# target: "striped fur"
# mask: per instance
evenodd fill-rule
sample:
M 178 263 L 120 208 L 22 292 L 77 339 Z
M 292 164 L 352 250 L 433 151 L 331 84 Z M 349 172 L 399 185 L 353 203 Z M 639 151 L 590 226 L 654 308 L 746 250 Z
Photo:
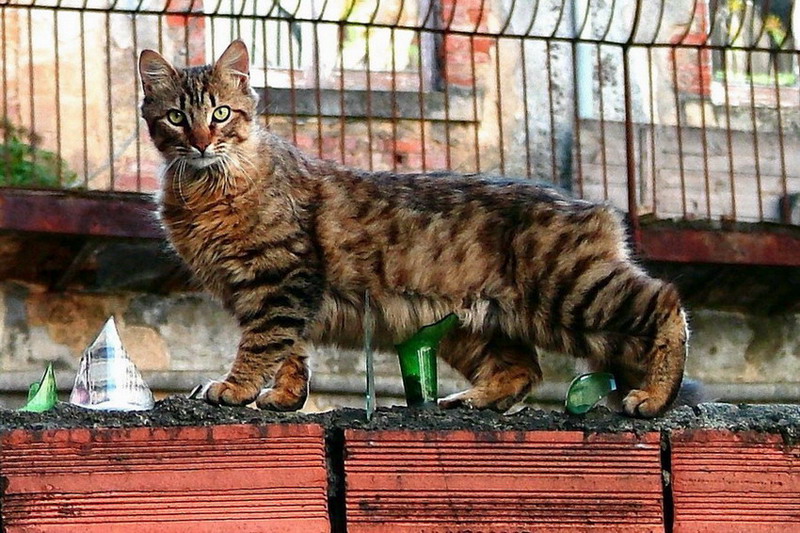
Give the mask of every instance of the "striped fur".
M 247 82 L 247 52 L 243 42 L 233 42 L 214 66 L 176 70 L 155 52 L 143 51 L 140 62 L 145 97 L 142 110 L 153 140 L 166 161 L 160 213 L 173 245 L 208 289 L 236 316 L 243 331 L 237 356 L 227 379 L 209 386 L 207 400 L 222 404 L 244 404 L 255 400 L 261 408 L 288 410 L 301 408 L 307 393 L 306 352 L 310 342 L 356 347 L 361 341 L 364 294 L 369 291 L 375 309 L 379 342 L 384 349 L 451 312 L 457 312 L 461 325 L 444 339 L 440 355 L 474 384 L 473 389 L 444 400 L 441 404 L 506 409 L 526 395 L 541 378 L 536 348 L 556 351 L 587 359 L 593 368 L 613 370 L 626 391 L 623 408 L 633 416 L 655 416 L 669 406 L 681 385 L 688 333 L 678 294 L 672 286 L 648 276 L 630 260 L 621 217 L 609 208 L 565 197 L 555 190 L 522 181 L 491 179 L 480 175 L 368 173 L 310 157 L 261 128 L 254 119 L 256 102 Z M 214 110 L 223 105 L 232 109 L 227 121 L 214 122 Z M 169 122 L 170 110 L 181 110 L 188 119 L 177 127 Z

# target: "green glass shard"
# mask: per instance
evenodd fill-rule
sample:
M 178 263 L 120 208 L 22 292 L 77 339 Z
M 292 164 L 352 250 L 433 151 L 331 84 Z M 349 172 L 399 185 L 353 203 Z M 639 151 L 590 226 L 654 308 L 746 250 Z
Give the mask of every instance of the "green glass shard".
M 581 375 L 575 378 L 570 385 L 566 396 L 565 407 L 567 411 L 573 414 L 583 414 L 589 411 L 601 400 L 617 388 L 614 377 L 611 373 L 605 372 L 596 372 Z
M 33 399 L 40 388 L 40 384 L 39 382 L 35 382 L 30 384 L 26 402 L 30 402 Z
M 399 357 L 407 405 L 414 407 L 435 405 L 438 398 L 438 383 L 436 355 L 439 343 L 447 332 L 451 330 L 459 321 L 456 315 L 450 314 L 438 322 L 424 327 L 411 337 L 396 347 Z
M 58 402 L 56 381 L 52 365 L 50 362 L 40 382 L 31 384 L 28 395 L 28 400 L 25 406 L 20 409 L 20 411 L 35 412 L 43 412 L 52 409 Z

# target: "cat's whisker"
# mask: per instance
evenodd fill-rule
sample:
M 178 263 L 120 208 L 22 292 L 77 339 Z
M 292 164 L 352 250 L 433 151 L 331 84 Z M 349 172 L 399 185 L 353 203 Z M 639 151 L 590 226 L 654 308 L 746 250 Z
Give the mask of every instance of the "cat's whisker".
M 243 158 L 240 157 L 236 159 L 230 158 L 228 159 L 231 164 L 235 165 L 242 175 L 250 184 L 255 189 L 257 185 L 251 175 L 242 167 L 241 162 L 244 162 Z M 253 167 L 254 171 L 256 168 L 254 164 L 248 161 L 247 161 Z

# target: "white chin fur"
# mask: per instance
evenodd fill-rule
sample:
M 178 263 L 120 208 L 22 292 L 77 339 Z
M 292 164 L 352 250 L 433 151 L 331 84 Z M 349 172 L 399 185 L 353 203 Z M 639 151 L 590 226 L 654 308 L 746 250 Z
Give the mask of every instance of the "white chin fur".
M 192 167 L 199 169 L 206 168 L 218 162 L 219 158 L 215 156 L 207 157 L 187 158 L 186 160 L 188 164 Z

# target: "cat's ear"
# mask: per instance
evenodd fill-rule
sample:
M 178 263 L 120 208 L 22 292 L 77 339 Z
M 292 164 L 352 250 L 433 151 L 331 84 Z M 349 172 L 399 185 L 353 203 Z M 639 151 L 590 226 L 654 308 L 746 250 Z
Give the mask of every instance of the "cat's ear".
M 173 66 L 157 52 L 147 49 L 141 52 L 139 59 L 139 71 L 145 96 L 151 94 L 154 90 L 169 84 L 179 75 L 177 73 Z
M 214 66 L 214 71 L 219 74 L 233 78 L 244 90 L 248 90 L 250 62 L 247 48 L 245 44 L 242 40 L 235 40 L 229 45 L 216 62 Z

